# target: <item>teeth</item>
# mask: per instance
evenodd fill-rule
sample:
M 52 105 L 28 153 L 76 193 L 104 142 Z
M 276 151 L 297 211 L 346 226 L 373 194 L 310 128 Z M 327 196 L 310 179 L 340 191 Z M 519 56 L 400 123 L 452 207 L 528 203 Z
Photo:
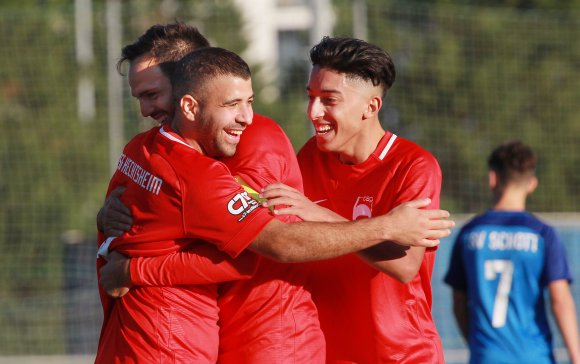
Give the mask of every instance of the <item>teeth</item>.
M 241 130 L 227 130 L 229 131 L 225 131 L 229 134 L 230 134 L 234 135 L 239 136 L 241 135 L 243 131 Z
M 317 127 L 317 132 L 320 133 L 324 133 L 328 132 L 333 129 L 332 128 L 330 125 L 322 125 Z

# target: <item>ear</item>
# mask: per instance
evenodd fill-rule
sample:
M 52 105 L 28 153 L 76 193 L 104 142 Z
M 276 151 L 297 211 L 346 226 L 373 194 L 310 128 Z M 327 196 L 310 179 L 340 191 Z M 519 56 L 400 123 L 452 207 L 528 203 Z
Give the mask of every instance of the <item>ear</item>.
M 491 170 L 488 172 L 489 182 L 489 187 L 492 191 L 497 185 L 497 174 L 495 171 Z
M 372 96 L 368 103 L 365 111 L 362 118 L 367 119 L 377 117 L 378 113 L 380 110 L 382 106 L 382 98 L 378 96 L 374 95 L 376 96 Z
M 188 94 L 185 94 L 180 100 L 180 108 L 183 115 L 189 120 L 195 120 L 199 107 L 198 101 L 192 96 Z
M 527 193 L 530 194 L 533 192 L 534 192 L 538 185 L 538 178 L 535 176 L 533 176 L 529 179 L 527 187 Z

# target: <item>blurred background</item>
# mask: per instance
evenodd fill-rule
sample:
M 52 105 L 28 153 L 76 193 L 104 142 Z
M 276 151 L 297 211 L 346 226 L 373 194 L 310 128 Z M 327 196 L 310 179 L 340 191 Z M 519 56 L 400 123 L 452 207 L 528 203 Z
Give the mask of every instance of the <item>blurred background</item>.
M 2 0 L 0 7 L 0 265 L 0 363 L 92 363 L 102 320 L 95 275 L 96 234 L 95 216 L 104 199 L 108 181 L 123 145 L 134 135 L 153 126 L 152 121 L 141 118 L 137 102 L 131 98 L 126 80 L 115 68 L 122 46 L 132 41 L 153 24 L 180 20 L 197 26 L 214 44 L 240 53 L 253 68 L 256 112 L 272 117 L 287 131 L 297 151 L 311 135 L 310 123 L 305 115 L 306 99 L 305 87 L 309 70 L 308 50 L 325 35 L 354 36 L 382 46 L 394 57 L 398 78 L 386 99 L 381 118 L 386 128 L 425 147 L 439 159 L 444 175 L 442 207 L 451 211 L 459 226 L 469 217 L 489 207 L 486 159 L 493 146 L 517 138 L 532 146 L 539 156 L 539 188 L 529 201 L 529 208 L 557 227 L 563 238 L 576 278 L 580 277 L 580 266 L 574 264 L 580 257 L 580 221 L 577 212 L 580 200 L 580 0 L 425 0 L 421 1 L 399 0 L 101 0 Z M 451 290 L 441 282 L 449 260 L 453 236 L 441 244 L 432 284 L 434 293 L 433 311 L 449 363 L 463 363 L 468 356 L 451 312 Z M 560 337 L 554 329 L 558 360 L 567 362 Z M 580 289 L 572 285 L 577 306 L 580 300 Z

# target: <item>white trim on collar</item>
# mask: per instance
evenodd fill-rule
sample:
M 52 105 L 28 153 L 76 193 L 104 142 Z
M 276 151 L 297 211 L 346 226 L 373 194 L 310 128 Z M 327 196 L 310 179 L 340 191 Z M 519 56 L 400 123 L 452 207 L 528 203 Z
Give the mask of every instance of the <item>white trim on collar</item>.
M 181 140 L 172 135 L 166 131 L 165 131 L 163 127 L 161 127 L 159 131 L 162 135 L 171 140 L 182 144 L 190 148 L 194 149 L 192 146 Z
M 379 159 L 382 161 L 392 146 L 397 137 L 397 135 L 393 134 L 392 135 L 389 140 L 389 141 L 381 153 L 380 152 Z

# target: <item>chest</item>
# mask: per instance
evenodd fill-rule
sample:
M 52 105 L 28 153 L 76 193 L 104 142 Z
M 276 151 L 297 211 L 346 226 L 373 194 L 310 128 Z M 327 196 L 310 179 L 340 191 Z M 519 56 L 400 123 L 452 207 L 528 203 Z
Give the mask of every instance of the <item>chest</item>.
M 350 220 L 355 220 L 380 215 L 390 211 L 394 206 L 400 191 L 401 182 L 396 177 L 388 168 L 381 168 L 377 167 L 369 170 L 346 173 L 339 173 L 327 170 L 320 170 L 316 175 L 304 176 L 305 195 L 313 201 L 340 214 Z

